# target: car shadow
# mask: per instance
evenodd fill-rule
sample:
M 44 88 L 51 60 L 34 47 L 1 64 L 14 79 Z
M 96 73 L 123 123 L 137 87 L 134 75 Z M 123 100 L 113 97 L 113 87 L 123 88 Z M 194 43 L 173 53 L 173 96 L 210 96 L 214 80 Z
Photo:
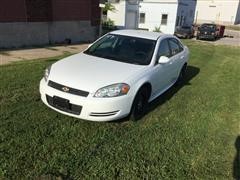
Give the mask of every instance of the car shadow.
M 240 180 L 240 136 L 238 136 L 235 142 L 236 154 L 235 158 L 233 162 L 233 178 L 236 180 Z
M 199 74 L 200 70 L 199 68 L 192 66 L 187 66 L 186 74 L 184 79 L 182 83 L 178 85 L 175 85 L 169 89 L 165 92 L 150 103 L 149 106 L 147 113 L 151 112 L 152 111 L 160 105 L 164 104 L 165 102 L 169 100 L 183 87 L 189 85 L 191 85 L 190 81 L 196 76 Z
M 185 77 L 183 81 L 180 85 L 175 85 L 169 89 L 161 95 L 154 100 L 149 104 L 148 109 L 146 113 L 147 114 L 154 110 L 155 109 L 159 106 L 163 104 L 167 101 L 171 99 L 181 88 L 187 85 L 191 85 L 190 81 L 196 76 L 199 74 L 200 70 L 198 67 L 193 66 L 189 65 L 188 67 L 187 65 L 186 73 Z M 128 117 L 114 121 L 109 121 L 113 123 L 119 122 L 117 123 L 125 122 L 129 120 L 129 117 Z

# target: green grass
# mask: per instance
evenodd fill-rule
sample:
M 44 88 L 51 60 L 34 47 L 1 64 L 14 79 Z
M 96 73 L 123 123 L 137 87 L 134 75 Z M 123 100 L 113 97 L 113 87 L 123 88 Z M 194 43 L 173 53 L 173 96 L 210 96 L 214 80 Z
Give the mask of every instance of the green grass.
M 45 68 L 59 58 L 53 58 L 46 60 L 20 62 L 0 67 L 0 103 L 1 107 L 0 134 L 0 178 L 14 179 L 51 178 L 60 177 L 64 179 L 180 179 L 232 179 L 234 173 L 238 175 L 239 162 L 236 158 L 236 146 L 239 147 L 240 121 L 240 48 L 212 45 L 188 40 L 185 43 L 189 46 L 191 54 L 185 85 L 181 87 L 175 87 L 171 89 L 151 104 L 149 112 L 143 119 L 137 122 L 128 121 L 105 123 L 89 122 L 62 115 L 48 108 L 41 102 L 38 87 Z

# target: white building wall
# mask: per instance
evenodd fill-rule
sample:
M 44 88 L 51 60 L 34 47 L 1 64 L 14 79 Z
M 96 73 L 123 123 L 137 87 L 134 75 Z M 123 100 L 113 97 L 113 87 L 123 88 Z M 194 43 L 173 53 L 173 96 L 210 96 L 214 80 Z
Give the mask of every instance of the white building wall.
M 149 2 L 143 1 L 145 2 L 140 3 L 140 6 L 139 13 L 145 13 L 145 24 L 139 23 L 139 28 L 145 28 L 151 30 L 149 31 L 153 31 L 155 28 L 156 27 L 160 27 L 161 32 L 169 34 L 173 34 L 175 30 L 176 19 L 177 11 L 177 7 L 178 7 L 177 3 L 173 2 L 174 3 L 165 3 Z M 161 20 L 162 14 L 168 14 L 168 16 L 167 25 L 161 25 Z
M 240 13 L 237 11 L 240 11 L 239 6 L 239 0 L 198 0 L 197 3 L 196 11 L 195 16 L 195 23 L 200 23 L 209 22 L 219 24 L 233 25 L 233 24 L 237 23 L 238 19 L 240 19 Z
M 116 3 L 111 3 L 115 6 L 116 10 L 115 12 L 108 12 L 108 17 L 115 22 L 115 25 L 121 28 L 140 28 L 147 29 L 153 31 L 156 27 L 160 27 L 160 30 L 164 33 L 173 34 L 175 30 L 177 18 L 177 14 L 185 17 L 184 20 L 185 20 L 183 25 L 189 25 L 193 24 L 195 8 L 196 8 L 196 0 L 146 0 L 140 1 L 140 4 L 133 3 L 129 3 L 124 0 L 120 0 L 120 2 Z M 167 25 L 161 25 L 162 18 L 162 14 L 168 14 Z M 138 17 L 140 13 L 145 13 L 145 22 L 140 24 Z M 136 18 L 133 17 L 135 13 L 136 14 Z M 134 20 L 135 18 L 135 22 L 133 22 Z M 133 0 L 130 1 L 133 2 Z
M 107 16 L 109 16 L 107 17 L 114 21 L 115 25 L 121 28 L 123 28 L 125 25 L 125 15 L 126 5 L 126 1 L 122 0 L 119 1 L 121 2 L 117 3 L 112 3 L 112 4 L 115 8 L 116 10 L 113 12 L 109 11 Z

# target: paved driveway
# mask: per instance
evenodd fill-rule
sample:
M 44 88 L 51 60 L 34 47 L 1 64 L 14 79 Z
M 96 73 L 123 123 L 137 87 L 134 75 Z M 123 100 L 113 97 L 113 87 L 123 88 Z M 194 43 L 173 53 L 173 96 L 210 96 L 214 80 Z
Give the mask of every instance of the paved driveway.
M 79 45 L 58 46 L 54 46 L 41 48 L 25 49 L 13 50 L 4 51 L 0 51 L 0 65 L 7 64 L 18 61 L 25 60 L 30 60 L 37 59 L 48 58 L 62 55 L 66 53 L 77 53 L 82 51 L 87 48 L 88 44 L 81 44 Z
M 205 41 L 203 42 L 207 42 L 217 45 L 227 45 L 236 46 L 240 46 L 240 31 L 228 30 L 226 28 L 224 35 L 228 37 L 226 37 L 222 38 L 215 41 Z M 203 40 L 199 40 L 197 41 L 201 41 Z M 193 39 L 196 40 L 196 38 Z M 229 37 L 232 36 L 231 38 Z
M 222 38 L 214 42 L 216 44 L 230 45 L 235 46 L 240 46 L 240 37 L 236 37 L 232 38 L 231 38 L 226 37 Z

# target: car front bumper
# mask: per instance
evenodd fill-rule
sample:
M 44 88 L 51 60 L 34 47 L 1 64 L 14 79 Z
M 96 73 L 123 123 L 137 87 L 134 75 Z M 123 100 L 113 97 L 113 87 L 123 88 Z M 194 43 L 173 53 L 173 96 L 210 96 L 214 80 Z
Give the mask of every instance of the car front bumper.
M 175 33 L 175 37 L 176 36 L 180 38 L 185 38 L 189 35 L 185 34 Z
M 95 121 L 110 121 L 122 118 L 127 116 L 130 112 L 134 96 L 130 94 L 122 96 L 110 98 L 94 98 L 92 92 L 86 97 L 84 97 L 72 94 L 66 93 L 48 86 L 43 78 L 40 83 L 40 87 L 39 88 L 42 102 L 54 110 L 63 114 L 82 119 L 86 120 Z M 78 111 L 80 110 L 80 113 L 75 113 L 68 110 L 57 107 L 52 104 L 52 100 L 55 96 L 68 100 L 72 108 Z
M 214 39 L 216 37 L 213 35 L 207 35 L 203 34 L 205 35 L 202 34 L 197 36 L 200 38 L 198 39 Z

